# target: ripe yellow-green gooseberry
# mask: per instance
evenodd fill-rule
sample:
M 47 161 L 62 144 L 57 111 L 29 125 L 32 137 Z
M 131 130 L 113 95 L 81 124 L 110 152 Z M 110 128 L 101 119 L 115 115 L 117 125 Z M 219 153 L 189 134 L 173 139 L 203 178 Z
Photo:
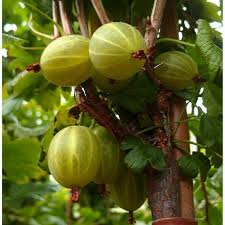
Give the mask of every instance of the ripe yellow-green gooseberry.
M 91 38 L 89 48 L 89 52 L 92 64 L 97 72 L 108 78 L 119 80 L 124 80 L 130 78 L 141 69 L 144 65 L 145 61 L 146 45 L 144 39 L 142 35 L 137 29 L 130 25 L 126 23 L 120 22 L 112 22 L 103 25 L 95 31 Z
M 59 131 L 53 138 L 49 146 L 48 155 L 48 163 L 49 169 L 52 175 L 58 183 L 67 188 L 77 188 L 83 187 L 94 179 L 99 168 L 102 158 L 102 149 L 98 139 L 91 129 L 83 126 L 69 126 Z
M 89 48 L 89 39 L 80 35 L 69 35 L 58 38 L 50 43 L 45 49 L 41 55 L 40 64 L 44 77 L 50 82 L 57 85 L 62 86 L 73 86 L 77 85 L 86 80 L 90 77 L 91 63 L 88 50 Z
M 156 57 L 155 62 L 155 63 L 159 65 L 155 67 L 155 73 L 159 80 L 161 81 L 162 85 L 171 90 L 177 91 L 180 90 L 192 87 L 195 85 L 194 78 L 199 75 L 198 74 L 198 69 L 196 64 L 192 58 L 188 55 L 182 52 L 178 51 L 170 51 L 163 53 Z
M 128 169 L 125 166 L 121 168 L 118 176 L 114 183 L 108 185 L 110 196 L 118 206 L 130 212 L 137 210 L 138 208 L 142 206 L 146 199 L 147 193 L 145 178 L 143 175 L 139 174 L 138 175 L 133 173 Z
M 98 138 L 102 148 L 102 159 L 101 164 L 97 173 L 95 177 L 94 182 L 98 184 L 108 184 L 113 182 L 118 174 L 120 159 L 120 150 L 119 145 L 117 141 L 113 135 L 107 131 L 104 127 L 100 126 L 98 126 L 93 129 L 93 131 Z

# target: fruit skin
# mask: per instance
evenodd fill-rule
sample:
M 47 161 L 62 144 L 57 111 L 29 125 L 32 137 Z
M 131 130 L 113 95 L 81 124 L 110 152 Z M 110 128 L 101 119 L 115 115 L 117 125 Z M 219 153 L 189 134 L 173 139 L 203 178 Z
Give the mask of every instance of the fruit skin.
M 182 52 L 178 51 L 170 51 L 163 53 L 156 57 L 155 62 L 157 64 L 162 64 L 155 68 L 155 73 L 156 75 L 159 79 L 161 81 L 162 85 L 171 90 L 178 91 L 176 90 L 181 90 L 187 88 L 193 87 L 195 85 L 193 81 L 193 77 L 197 75 L 198 73 L 197 65 L 196 64 L 190 56 Z
M 50 43 L 45 49 L 42 54 L 40 61 L 41 68 L 43 72 L 44 77 L 49 81 L 54 84 L 62 86 L 73 86 L 81 83 L 86 80 L 90 77 L 91 63 L 89 56 L 88 50 L 89 46 L 89 39 L 80 35 L 68 35 L 70 36 L 65 36 L 58 38 Z
M 128 24 L 121 22 L 112 22 L 103 25 L 95 31 L 90 41 L 89 50 L 90 57 L 93 65 L 97 72 L 109 78 L 118 80 L 122 80 L 127 79 L 131 77 L 136 73 L 144 66 L 145 60 L 143 59 L 136 59 L 132 57 L 132 53 L 142 50 L 146 51 L 146 45 L 143 37 L 139 31 L 135 28 Z
M 96 72 L 92 75 L 92 78 L 97 87 L 102 91 L 106 93 L 114 93 L 119 91 L 126 87 L 130 81 L 130 79 L 120 80 L 110 79 Z
M 115 138 L 112 134 L 108 132 L 105 128 L 101 126 L 98 126 L 93 129 L 93 131 L 98 138 L 102 148 L 102 159 L 101 164 L 94 180 L 95 183 L 100 184 L 105 184 L 112 183 L 115 179 L 118 173 L 119 166 L 120 160 L 120 150 L 119 145 Z
M 143 175 L 139 174 L 135 174 L 131 172 L 131 171 L 124 167 L 120 171 L 119 175 L 114 183 L 108 185 L 110 196 L 118 206 L 128 211 L 133 211 L 137 209 L 142 206 L 146 199 L 147 193 L 145 178 Z
M 58 183 L 67 188 L 78 187 L 82 187 L 84 186 L 94 179 L 99 168 L 102 157 L 102 153 L 100 144 L 95 134 L 89 128 L 82 126 L 69 126 L 59 131 L 53 138 L 50 144 L 48 152 L 48 163 L 49 169 L 52 175 Z

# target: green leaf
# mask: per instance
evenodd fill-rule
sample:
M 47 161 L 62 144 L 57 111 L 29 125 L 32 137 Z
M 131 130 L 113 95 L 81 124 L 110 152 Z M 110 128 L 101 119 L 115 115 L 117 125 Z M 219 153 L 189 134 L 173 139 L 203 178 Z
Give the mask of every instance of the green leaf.
M 43 76 L 39 73 L 37 73 L 29 72 L 25 70 L 18 74 L 16 77 L 5 84 L 8 90 L 9 89 L 13 89 L 13 93 L 16 95 L 21 95 L 25 96 L 26 95 L 30 95 L 30 91 L 31 93 L 38 85 L 40 81 L 44 80 Z
M 195 136 L 198 137 L 199 133 L 199 129 L 200 123 L 199 119 L 196 118 L 195 120 L 189 120 L 188 122 L 188 126 L 190 130 L 191 131 L 192 131 Z
M 55 117 L 55 127 L 57 130 L 58 131 L 68 126 L 72 126 L 76 124 L 77 119 L 76 119 L 69 113 L 72 107 L 64 107 L 64 106 L 60 108 Z
M 204 59 L 208 66 L 209 74 L 209 79 L 213 81 L 215 78 L 219 69 L 221 68 L 222 64 L 222 50 L 214 44 L 214 33 L 208 22 L 204 20 L 201 19 L 197 21 L 198 27 L 198 32 L 196 40 L 196 46 L 198 46 L 201 53 Z
M 207 177 L 207 175 L 211 167 L 210 161 L 207 156 L 200 152 L 195 152 L 191 155 L 186 155 L 181 157 L 178 161 L 178 165 L 182 174 L 188 177 L 193 178 L 197 177 L 197 176 L 200 171 L 203 181 L 205 181 Z
M 140 172 L 150 163 L 151 166 L 155 169 L 161 171 L 165 168 L 165 162 L 163 156 L 163 152 L 152 145 L 143 143 L 142 140 L 136 137 L 132 136 L 127 136 L 122 143 L 122 149 L 126 150 L 131 149 L 127 154 L 125 158 L 125 162 L 129 168 L 136 172 Z
M 7 48 L 10 45 L 21 45 L 25 43 L 28 43 L 28 41 L 14 36 L 12 35 L 7 34 L 3 33 L 2 36 L 3 48 Z
M 22 138 L 24 139 L 19 139 L 12 141 L 9 143 L 4 145 L 3 148 L 3 168 L 9 179 L 16 182 L 28 182 L 30 178 L 39 178 L 45 174 L 37 165 L 38 160 L 40 151 L 40 145 L 39 141 L 35 138 Z
M 178 165 L 180 170 L 182 174 L 188 177 L 193 178 L 197 177 L 199 169 L 197 162 L 194 159 L 192 155 L 184 155 L 186 156 L 182 156 L 178 161 Z
M 209 218 L 210 224 L 217 225 L 221 225 L 222 223 L 222 210 L 220 210 L 215 206 L 211 204 L 209 207 Z
M 42 139 L 41 144 L 41 149 L 38 165 L 45 171 L 50 174 L 50 172 L 48 166 L 48 160 L 47 155 L 49 146 L 53 137 L 54 137 L 55 133 L 55 127 L 53 123 L 52 124 Z
M 198 166 L 203 180 L 204 181 L 206 180 L 208 173 L 211 167 L 210 161 L 207 156 L 206 157 L 203 153 L 199 152 L 194 152 L 193 155 L 194 158 L 197 163 Z
M 48 130 L 50 125 L 48 124 L 44 124 L 46 125 L 39 126 L 32 128 L 22 126 L 18 120 L 14 115 L 11 115 L 7 118 L 15 123 L 8 124 L 8 129 L 13 131 L 15 136 L 18 137 L 22 137 L 20 138 L 31 136 L 38 136 L 42 135 Z
M 215 116 L 216 116 L 221 113 L 222 113 L 222 88 L 219 87 L 215 84 L 209 81 L 204 84 L 203 101 L 204 106 L 208 108 L 207 109 L 208 115 Z
M 46 183 L 34 182 L 36 183 L 20 184 L 13 184 L 10 186 L 9 193 L 10 197 L 5 203 L 14 208 L 18 208 L 27 204 L 31 204 L 30 203 L 32 199 L 39 200 L 43 200 L 44 196 L 44 195 L 55 192 L 58 189 L 57 186 L 52 184 L 53 183 L 45 182 Z
M 19 110 L 20 107 L 23 101 L 24 100 L 20 97 L 15 96 L 11 95 L 10 97 L 3 101 L 2 111 L 2 115 L 5 116 L 9 114 L 13 111 L 15 111 Z
M 218 13 L 220 10 L 220 9 L 216 4 L 209 2 L 208 2 L 205 0 L 200 0 L 196 1 L 188 1 L 186 2 L 188 15 L 190 17 L 195 21 L 198 19 L 204 19 L 210 22 L 215 22 L 213 21 L 221 22 L 222 20 L 222 19 L 218 14 Z
M 125 150 L 129 150 L 136 147 L 137 146 L 142 144 L 143 143 L 141 139 L 137 138 L 138 137 L 131 135 L 127 135 L 129 136 L 126 136 L 121 144 L 121 149 Z
M 147 103 L 152 103 L 154 100 L 156 93 L 156 89 L 152 82 L 147 76 L 145 73 L 141 73 L 134 77 L 134 78 L 129 84 L 126 88 L 119 92 L 114 94 L 111 94 L 109 97 L 114 104 L 117 104 L 134 114 L 143 111 L 146 106 Z
M 214 145 L 215 144 L 222 144 L 222 120 L 218 117 L 211 116 L 207 114 L 203 114 L 200 121 L 200 137 L 201 143 L 202 143 L 208 147 L 210 147 Z
M 48 110 L 52 110 L 56 108 L 56 107 L 60 105 L 61 99 L 61 91 L 59 87 L 53 86 L 55 87 L 49 87 L 52 85 L 49 85 L 49 86 L 40 92 L 38 92 L 35 96 L 36 101 L 41 105 L 43 109 L 47 111 Z

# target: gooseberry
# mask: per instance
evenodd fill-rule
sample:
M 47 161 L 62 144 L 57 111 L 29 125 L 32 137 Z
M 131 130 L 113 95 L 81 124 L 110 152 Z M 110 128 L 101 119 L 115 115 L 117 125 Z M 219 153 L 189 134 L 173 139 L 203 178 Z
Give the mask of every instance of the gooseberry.
M 95 31 L 90 41 L 89 52 L 92 63 L 97 72 L 101 74 L 106 77 L 117 80 L 122 80 L 130 78 L 142 68 L 145 62 L 145 58 L 146 46 L 144 39 L 142 35 L 137 29 L 130 25 L 126 23 L 120 22 L 112 22 L 103 25 Z
M 88 51 L 89 45 L 89 39 L 80 35 L 71 35 L 67 36 L 63 36 L 53 41 L 46 47 L 41 56 L 40 63 L 41 68 L 43 72 L 44 77 L 50 82 L 57 85 L 64 86 L 73 86 L 77 85 L 86 80 L 90 77 L 91 64 Z

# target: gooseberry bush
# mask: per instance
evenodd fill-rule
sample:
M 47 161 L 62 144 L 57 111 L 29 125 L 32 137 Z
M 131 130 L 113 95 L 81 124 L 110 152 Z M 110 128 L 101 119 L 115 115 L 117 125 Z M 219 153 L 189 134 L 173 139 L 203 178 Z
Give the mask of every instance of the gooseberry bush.
M 66 224 L 134 224 L 167 224 L 164 218 L 175 224 L 185 224 L 222 225 L 222 37 L 219 29 L 215 29 L 213 21 L 221 24 L 222 3 L 218 5 L 204 0 L 199 1 L 127 0 L 85 0 L 65 1 L 3 0 L 3 70 L 2 94 L 3 106 L 2 114 L 3 122 L 2 132 L 3 152 L 3 225 Z M 10 29 L 10 24 L 17 28 Z

